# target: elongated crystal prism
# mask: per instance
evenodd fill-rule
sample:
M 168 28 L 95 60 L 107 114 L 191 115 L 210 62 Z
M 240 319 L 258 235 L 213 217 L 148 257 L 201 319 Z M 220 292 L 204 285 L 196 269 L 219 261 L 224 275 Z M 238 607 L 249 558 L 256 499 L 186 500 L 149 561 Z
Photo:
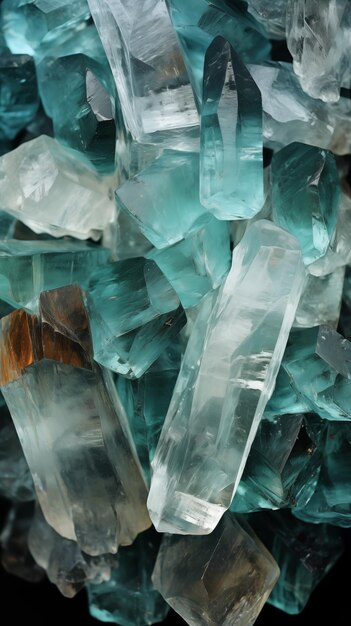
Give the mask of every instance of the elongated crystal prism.
M 211 297 L 205 301 L 192 332 L 172 400 L 153 461 L 153 474 L 148 502 L 150 514 L 157 529 L 164 532 L 203 534 L 211 532 L 230 504 L 240 479 L 255 434 L 266 404 L 273 390 L 275 381 L 304 281 L 304 272 L 297 240 L 267 221 L 261 220 L 250 225 L 233 255 L 232 268 L 214 303 Z
M 146 489 L 129 431 L 126 417 L 109 375 L 93 363 L 89 324 L 80 289 L 74 285 L 40 294 L 40 319 L 19 310 L 2 319 L 0 377 L 2 390 L 13 419 L 29 466 L 32 473 L 38 498 L 46 520 L 63 537 L 77 541 L 81 549 L 93 556 L 109 552 L 116 552 L 119 544 L 126 545 L 132 543 L 138 533 L 150 525 L 145 503 Z
M 260 91 L 243 63 L 230 44 L 223 38 L 217 36 L 208 48 L 205 57 L 204 65 L 201 119 L 200 184 L 200 198 L 203 205 L 210 209 L 218 219 L 227 219 L 250 218 L 259 212 L 263 205 L 263 156 L 262 133 L 262 104 Z
M 279 570 L 275 562 L 248 525 L 227 514 L 212 533 L 206 537 L 185 536 L 187 537 L 167 536 L 163 539 L 153 575 L 153 583 L 174 610 L 179 613 L 190 626 L 223 626 L 230 624 L 237 626 L 252 626 L 279 575 Z

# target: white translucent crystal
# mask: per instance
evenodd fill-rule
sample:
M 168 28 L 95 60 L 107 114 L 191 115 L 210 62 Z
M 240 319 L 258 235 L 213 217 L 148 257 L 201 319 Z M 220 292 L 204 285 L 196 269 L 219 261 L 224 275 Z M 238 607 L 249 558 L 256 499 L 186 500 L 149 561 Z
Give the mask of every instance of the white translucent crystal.
M 273 391 L 276 376 L 294 318 L 305 276 L 298 244 L 294 237 L 267 221 L 261 220 L 249 225 L 241 242 L 234 250 L 232 268 L 213 305 L 211 297 L 205 301 L 193 328 L 169 409 L 153 461 L 153 474 L 148 502 L 150 515 L 158 531 L 177 533 L 205 534 L 211 532 L 224 512 L 230 505 L 238 484 L 254 437 L 266 404 Z
M 294 323 L 294 327 L 298 327 L 309 328 L 323 324 L 328 324 L 336 328 L 338 323 L 340 312 L 345 271 L 345 267 L 339 267 L 333 272 L 324 276 L 314 276 L 310 274 L 307 277 L 304 290 L 302 294 L 296 314 Z

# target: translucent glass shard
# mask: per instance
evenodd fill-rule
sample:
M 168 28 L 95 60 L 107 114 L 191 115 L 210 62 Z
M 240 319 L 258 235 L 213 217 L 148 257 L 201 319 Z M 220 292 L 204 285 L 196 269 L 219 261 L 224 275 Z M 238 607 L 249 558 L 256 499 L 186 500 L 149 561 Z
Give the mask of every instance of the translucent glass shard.
M 261 220 L 250 225 L 233 255 L 232 268 L 215 301 L 212 296 L 205 301 L 193 328 L 170 406 L 153 461 L 153 474 L 148 502 L 150 514 L 157 530 L 165 532 L 204 534 L 212 531 L 230 504 L 238 484 L 255 434 L 267 402 L 273 390 L 276 377 L 303 284 L 304 272 L 299 249 L 295 239 L 269 222 Z
M 215 214 L 218 219 L 227 219 L 250 218 L 260 211 L 263 205 L 262 105 L 260 92 L 246 67 L 229 43 L 221 37 L 217 37 L 210 45 L 205 55 L 201 115 L 200 189 L 200 201 Z
M 164 536 L 153 575 L 153 583 L 174 610 L 191 626 L 236 624 L 234 626 L 252 626 L 279 575 L 279 569 L 270 555 L 248 526 L 227 514 L 212 533 L 205 537 L 184 536 Z
M 315 276 L 308 274 L 306 280 L 305 287 L 298 306 L 294 323 L 294 327 L 307 328 L 327 324 L 335 328 L 337 327 L 340 313 L 345 271 L 344 267 L 339 267 L 333 272 L 324 276 Z
M 0 140 L 6 139 L 11 140 L 15 138 L 17 134 L 29 124 L 36 114 L 39 104 L 37 84 L 33 60 L 28 55 L 15 55 L 7 54 L 5 51 L 1 53 L 0 66 Z

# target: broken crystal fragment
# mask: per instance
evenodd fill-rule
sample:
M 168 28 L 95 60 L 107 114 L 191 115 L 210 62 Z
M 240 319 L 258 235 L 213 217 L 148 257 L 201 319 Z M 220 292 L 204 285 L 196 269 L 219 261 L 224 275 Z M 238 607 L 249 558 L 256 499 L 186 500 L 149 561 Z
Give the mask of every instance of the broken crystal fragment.
M 276 513 L 263 513 L 250 517 L 250 521 L 259 537 L 276 561 L 280 568 L 280 576 L 269 597 L 267 602 L 289 614 L 296 614 L 301 612 L 305 607 L 313 590 L 339 558 L 343 550 L 343 545 L 340 531 L 326 524 L 310 525 L 297 520 L 284 510 Z
M 252 217 L 260 211 L 264 203 L 263 189 L 262 105 L 261 94 L 249 72 L 230 44 L 223 38 L 217 36 L 207 49 L 204 63 L 203 86 L 201 113 L 200 187 L 200 197 L 202 204 L 212 211 L 217 218 L 227 220 Z
M 210 291 L 217 288 L 221 283 L 229 270 L 231 257 L 229 231 L 228 224 L 213 217 L 208 220 L 203 227 L 193 234 L 188 236 L 182 241 L 174 245 L 160 250 L 152 249 L 146 256 L 155 262 L 173 287 L 185 309 L 197 305 L 206 295 Z
M 351 343 L 330 327 L 326 326 L 321 326 L 319 329 L 316 348 L 316 354 L 326 362 L 333 368 L 337 370 L 339 374 L 348 379 L 351 380 Z
M 287 44 L 294 60 L 294 71 L 298 75 L 304 91 L 310 96 L 329 102 L 334 102 L 338 100 L 340 95 L 340 87 L 345 83 L 349 85 L 351 74 L 351 67 L 349 59 L 350 51 L 351 14 L 348 0 L 287 0 L 287 17 L 286 26 Z
M 127 210 L 137 221 L 143 233 L 156 248 L 164 248 L 176 243 L 192 232 L 200 228 L 210 217 L 200 203 L 198 190 L 199 180 L 199 156 L 195 153 L 188 153 L 169 150 L 165 150 L 161 156 L 134 178 L 124 183 L 117 191 L 117 203 Z
M 112 196 L 114 183 L 112 177 L 101 178 L 89 167 L 89 163 L 76 151 L 65 149 L 53 139 L 44 135 L 22 145 L 0 158 L 0 184 L 1 208 L 20 220 L 37 233 L 47 233 L 55 237 L 70 235 L 79 239 L 99 239 L 104 229 L 114 216 L 114 203 Z
M 211 532 L 230 504 L 238 484 L 254 437 L 266 404 L 273 391 L 275 380 L 295 313 L 304 280 L 304 270 L 298 245 L 295 239 L 268 221 L 260 220 L 250 225 L 240 243 L 234 250 L 232 268 L 217 297 L 210 296 L 205 300 L 192 331 L 173 396 L 153 461 L 153 474 L 148 502 L 151 517 L 157 529 L 164 532 L 203 534 Z
M 338 208 L 336 228 L 328 250 L 325 256 L 319 259 L 310 265 L 308 269 L 310 273 L 316 276 L 325 276 L 340 267 L 351 263 L 350 239 L 351 235 L 351 197 L 341 190 Z
M 256 20 L 262 24 L 270 38 L 277 39 L 285 39 L 285 34 L 286 8 L 287 0 L 275 0 L 269 3 L 265 0 L 248 0 L 248 11 L 254 16 Z
M 128 545 L 135 539 L 136 535 L 150 525 L 145 504 L 146 489 L 129 431 L 126 417 L 109 374 L 93 364 L 89 322 L 79 286 L 69 286 L 41 294 L 39 303 L 40 317 L 32 316 L 20 310 L 2 319 L 0 377 L 2 390 L 13 419 L 29 466 L 32 473 L 39 502 L 48 523 L 63 537 L 77 541 L 80 548 L 92 556 L 117 551 L 118 545 Z
M 91 615 L 102 622 L 113 622 L 121 626 L 146 626 L 164 620 L 170 608 L 152 585 L 151 577 L 159 546 L 160 538 L 152 529 L 150 531 L 140 534 L 132 546 L 121 548 L 116 557 L 116 564 L 110 580 L 98 585 L 89 585 L 88 589 L 89 601 L 89 607 Z
M 164 536 L 153 575 L 153 583 L 173 609 L 191 626 L 236 624 L 234 626 L 252 626 L 279 575 L 279 570 L 274 560 L 246 523 L 227 514 L 210 535 L 205 537 L 183 536 Z
M 71 598 L 89 582 L 97 584 L 109 579 L 111 575 L 111 568 L 115 563 L 115 557 L 109 554 L 91 557 L 83 553 L 75 541 L 71 541 L 60 536 L 46 521 L 38 504 L 35 509 L 35 513 L 30 526 L 28 537 L 28 546 L 31 554 L 39 567 L 45 570 L 50 582 L 56 585 L 60 592 L 65 596 Z
M 83 287 L 87 287 L 92 273 L 97 266 L 101 265 L 107 261 L 109 254 L 107 250 L 99 246 L 77 241 L 59 241 L 55 240 L 41 241 L 25 241 L 9 240 L 0 243 L 0 298 L 16 308 L 24 307 L 28 310 L 37 311 L 39 293 L 69 284 L 78 284 Z
M 294 327 L 307 328 L 327 324 L 337 328 L 340 312 L 344 280 L 345 268 L 340 266 L 333 272 L 324 276 L 314 276 L 310 274 L 307 275 L 305 286 L 297 309 L 294 323 Z
M 305 264 L 309 264 L 325 255 L 335 230 L 340 191 L 338 173 L 334 157 L 330 152 L 295 142 L 285 147 L 273 156 L 271 167 L 271 175 L 273 218 L 276 223 L 290 232 L 296 237 L 300 244 Z
M 13 55 L 2 52 L 0 58 L 0 140 L 6 139 L 11 140 L 15 138 L 17 134 L 29 124 L 36 114 L 39 105 L 39 101 L 35 71 L 33 60 L 28 55 Z
M 195 149 L 198 136 L 198 115 L 186 70 L 181 55 L 178 42 L 163 0 L 145 0 L 140 7 L 132 0 L 88 0 L 89 6 L 109 61 L 121 102 L 125 124 L 134 138 L 143 143 L 161 143 L 168 147 L 184 149 Z
M 89 295 L 88 304 L 91 318 L 94 352 L 94 358 L 103 365 L 116 372 L 133 377 L 141 376 L 176 336 L 186 322 L 185 315 L 174 290 L 154 261 L 141 258 L 134 258 L 113 263 L 99 268 L 92 274 L 89 284 Z

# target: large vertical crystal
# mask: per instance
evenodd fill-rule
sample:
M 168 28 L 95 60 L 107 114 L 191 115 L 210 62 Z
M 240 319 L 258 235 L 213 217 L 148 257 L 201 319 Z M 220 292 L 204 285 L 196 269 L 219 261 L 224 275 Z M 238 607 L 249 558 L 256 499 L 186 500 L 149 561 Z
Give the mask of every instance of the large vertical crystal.
M 287 43 L 294 60 L 294 70 L 299 77 L 302 87 L 310 96 L 331 102 L 338 101 L 340 94 L 340 88 L 344 81 L 349 83 L 351 75 L 350 52 L 351 14 L 349 0 L 288 0 L 287 7 Z
M 125 124 L 135 139 L 142 142 L 149 143 L 161 142 L 171 147 L 185 148 L 195 144 L 195 140 L 198 133 L 198 116 L 190 84 L 180 51 L 178 42 L 163 0 L 145 0 L 141 3 L 130 0 L 87 0 L 112 70 L 121 102 Z
M 153 461 L 153 475 L 148 503 L 150 514 L 157 529 L 169 532 L 203 534 L 211 532 L 231 502 L 239 481 L 256 431 L 266 404 L 273 390 L 277 374 L 304 281 L 304 271 L 298 246 L 295 239 L 268 221 L 261 220 L 250 225 L 233 255 L 232 268 L 213 305 L 211 297 L 205 301 L 192 332 L 172 400 Z
M 262 101 L 260 92 L 249 72 L 230 44 L 221 37 L 217 37 L 210 45 L 205 55 L 201 117 L 200 186 L 200 198 L 203 205 L 212 210 L 215 216 L 220 219 L 250 218 L 260 211 L 263 205 Z
M 238 520 L 227 514 L 212 533 L 208 537 L 180 536 L 167 536 L 163 539 L 153 575 L 153 583 L 173 609 L 179 613 L 187 623 L 193 626 L 226 626 L 230 624 L 237 626 L 252 626 L 278 577 L 279 570 L 274 560 L 249 527 L 242 520 Z
M 29 466 L 32 473 L 38 498 L 46 520 L 61 536 L 77 541 L 81 549 L 93 556 L 117 550 L 118 546 L 132 543 L 137 534 L 150 525 L 146 507 L 146 488 L 135 453 L 125 415 L 109 375 L 93 363 L 89 323 L 80 290 L 76 285 L 42 293 L 40 297 L 40 317 L 32 316 L 20 310 L 2 319 L 0 375 L 2 390 L 13 419 Z

